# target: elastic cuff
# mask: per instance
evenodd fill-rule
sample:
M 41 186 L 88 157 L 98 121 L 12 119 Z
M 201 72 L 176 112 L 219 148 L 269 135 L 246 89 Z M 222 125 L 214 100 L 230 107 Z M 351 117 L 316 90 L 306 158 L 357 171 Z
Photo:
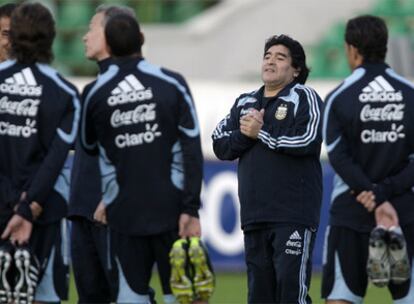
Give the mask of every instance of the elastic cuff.
M 197 209 L 196 209 L 189 208 L 185 209 L 181 212 L 187 214 L 193 217 L 199 218 L 199 214 Z
M 33 215 L 30 206 L 29 202 L 26 200 L 24 200 L 19 203 L 17 208 L 16 213 L 25 219 L 31 222 L 33 221 Z
M 386 186 L 387 185 L 381 184 L 377 184 L 379 185 L 375 185 L 373 189 L 373 192 L 375 196 L 376 207 L 380 206 L 383 203 L 389 199 L 389 192 Z
M 263 124 L 261 128 L 261 131 L 265 131 L 264 132 L 269 134 L 272 133 L 272 126 L 268 124 L 264 123 Z
M 232 134 L 234 137 L 235 142 L 239 144 L 244 146 L 248 146 L 256 142 L 256 140 L 249 137 L 243 134 L 240 130 L 235 130 L 237 131 L 232 132 Z

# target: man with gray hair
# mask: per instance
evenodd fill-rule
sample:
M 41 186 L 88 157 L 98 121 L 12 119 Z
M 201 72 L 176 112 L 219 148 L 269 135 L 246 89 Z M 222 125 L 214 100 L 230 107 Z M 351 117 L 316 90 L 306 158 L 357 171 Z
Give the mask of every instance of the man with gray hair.
M 93 215 L 101 199 L 101 177 L 99 169 L 99 157 L 89 155 L 81 149 L 77 140 L 72 171 L 69 217 L 72 221 L 72 227 L 71 244 L 74 276 L 80 303 L 107 303 L 114 302 L 115 284 L 117 277 L 113 270 L 109 230 L 106 225 L 100 225 L 94 219 Z M 95 14 L 91 19 L 88 32 L 84 35 L 83 39 L 85 46 L 85 56 L 89 59 L 97 62 L 100 74 L 104 73 L 111 64 L 111 58 L 107 50 L 104 29 L 109 18 L 118 14 L 126 14 L 135 17 L 134 11 L 128 7 L 109 5 L 101 5 L 96 8 Z M 82 102 L 88 95 L 92 86 L 88 85 L 84 89 L 82 96 Z

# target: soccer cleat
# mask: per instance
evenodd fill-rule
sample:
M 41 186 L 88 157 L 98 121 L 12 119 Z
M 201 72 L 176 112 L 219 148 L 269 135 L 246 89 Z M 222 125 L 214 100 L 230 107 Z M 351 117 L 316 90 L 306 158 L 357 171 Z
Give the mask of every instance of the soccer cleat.
M 407 250 L 406 242 L 403 234 L 390 230 L 389 233 L 389 242 L 388 246 L 389 250 L 390 268 L 390 273 L 391 281 L 395 284 L 402 284 L 410 278 L 410 265 Z
M 188 253 L 194 271 L 193 280 L 193 285 L 195 293 L 195 299 L 203 301 L 208 301 L 210 298 L 214 290 L 215 281 L 214 280 L 214 274 L 212 270 L 211 264 L 209 260 L 207 251 L 202 244 L 199 237 L 190 237 L 190 243 Z
M 12 303 L 13 299 L 12 298 L 12 287 L 8 279 L 8 275 L 12 262 L 12 247 L 6 244 L 0 248 L 0 304 Z
M 192 283 L 189 277 L 188 270 L 188 265 L 186 247 L 189 245 L 185 239 L 180 239 L 175 241 L 169 254 L 170 260 L 171 270 L 170 285 L 173 293 L 177 300 L 181 304 L 188 304 L 192 302 L 193 298 L 193 294 Z
M 16 275 L 16 281 L 14 290 L 13 295 L 15 304 L 28 304 L 33 303 L 34 299 L 35 291 L 37 284 L 39 276 L 39 264 L 37 258 L 31 253 L 27 247 L 20 247 L 16 249 L 14 256 L 15 264 L 17 272 Z
M 370 235 L 369 244 L 369 255 L 367 263 L 367 270 L 368 276 L 374 285 L 378 287 L 383 287 L 389 284 L 390 276 L 390 267 L 388 251 L 387 240 L 387 231 L 380 227 L 378 227 L 373 229 Z

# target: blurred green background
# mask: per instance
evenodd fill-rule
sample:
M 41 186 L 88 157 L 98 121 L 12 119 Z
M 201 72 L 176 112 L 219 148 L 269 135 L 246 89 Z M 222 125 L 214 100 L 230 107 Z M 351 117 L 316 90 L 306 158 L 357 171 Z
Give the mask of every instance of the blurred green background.
M 135 10 L 139 20 L 143 24 L 156 24 L 165 25 L 182 23 L 219 3 L 219 0 L 94 0 L 38 0 L 51 9 L 57 22 L 57 37 L 54 45 L 55 57 L 54 65 L 65 75 L 82 76 L 96 76 L 97 68 L 94 63 L 85 59 L 82 38 L 87 30 L 90 19 L 93 15 L 96 7 L 101 4 L 121 4 L 129 6 Z M 322 39 L 309 46 L 305 46 L 312 69 L 312 78 L 341 78 L 347 76 L 350 72 L 344 55 L 343 40 L 345 23 L 341 21 L 327 29 Z M 414 0 L 376 0 L 370 11 L 361 13 L 368 13 L 375 14 L 384 18 L 389 26 L 390 34 L 394 37 L 407 37 L 410 44 L 414 47 Z M 11 1 L 0 0 L 0 4 Z
M 82 39 L 86 32 L 91 18 L 94 14 L 97 7 L 102 4 L 108 4 L 125 5 L 134 9 L 139 21 L 144 24 L 153 23 L 162 24 L 181 23 L 217 3 L 219 0 L 115 0 L 111 1 L 99 0 L 37 0 L 41 3 L 47 6 L 52 12 L 56 21 L 57 33 L 53 48 L 54 48 L 55 60 L 53 64 L 60 72 L 66 75 L 81 76 L 95 76 L 98 68 L 94 62 L 86 60 L 84 56 L 84 47 Z M 0 4 L 11 2 L 20 3 L 24 1 L 14 1 L 0 0 Z

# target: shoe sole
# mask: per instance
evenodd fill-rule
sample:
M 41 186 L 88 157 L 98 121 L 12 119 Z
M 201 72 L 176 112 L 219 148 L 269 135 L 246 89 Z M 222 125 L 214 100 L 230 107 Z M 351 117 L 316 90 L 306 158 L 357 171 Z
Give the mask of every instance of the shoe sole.
M 406 261 L 402 261 L 392 265 L 391 270 L 391 281 L 395 284 L 401 284 L 407 281 L 410 277 L 410 266 L 408 260 Z
M 193 297 L 192 285 L 191 281 L 186 274 L 186 268 L 185 270 L 186 262 L 186 254 L 185 250 L 179 247 L 173 247 L 171 250 L 169 255 L 170 259 L 171 270 L 170 285 L 173 293 L 177 300 L 181 304 L 187 304 L 192 303 Z
M 388 257 L 387 246 L 384 240 L 377 240 L 375 241 L 370 241 L 369 248 L 369 256 L 367 264 L 367 272 L 368 276 L 373 284 L 378 287 L 384 287 L 388 285 L 390 278 L 390 270 L 389 266 Z M 380 258 L 376 257 L 379 253 L 375 251 L 384 250 Z
M 12 260 L 12 257 L 10 253 L 6 251 L 2 250 L 0 250 L 0 281 L 1 279 L 0 285 L 1 283 L 0 290 L 0 303 L 11 303 L 13 299 L 12 298 L 12 291 L 11 286 L 8 281 L 7 278 L 7 274 L 10 268 Z
M 209 300 L 214 290 L 214 276 L 208 265 L 206 255 L 203 248 L 199 244 L 195 245 L 191 244 L 189 250 L 189 255 L 190 261 L 194 268 L 194 275 L 193 282 L 196 296 L 198 300 L 205 301 Z
M 15 304 L 28 304 L 34 302 L 34 295 L 38 274 L 38 270 L 31 265 L 31 255 L 29 251 L 25 249 L 17 249 L 14 255 L 15 263 L 18 273 L 18 279 L 14 291 L 13 295 L 14 295 Z
M 401 284 L 405 282 L 410 278 L 411 272 L 410 265 L 407 252 L 406 245 L 404 244 L 401 249 L 396 246 L 390 245 L 389 248 L 390 255 L 391 273 L 391 281 L 395 284 Z M 395 258 L 397 255 L 398 259 Z

